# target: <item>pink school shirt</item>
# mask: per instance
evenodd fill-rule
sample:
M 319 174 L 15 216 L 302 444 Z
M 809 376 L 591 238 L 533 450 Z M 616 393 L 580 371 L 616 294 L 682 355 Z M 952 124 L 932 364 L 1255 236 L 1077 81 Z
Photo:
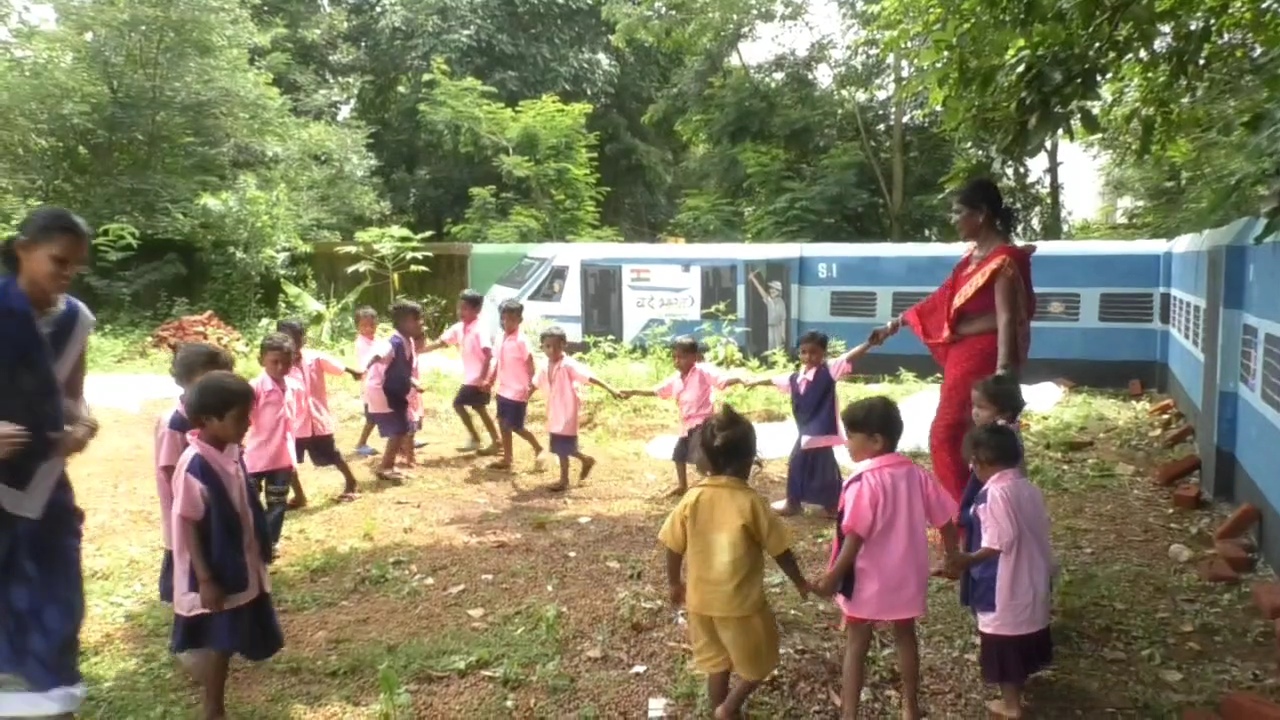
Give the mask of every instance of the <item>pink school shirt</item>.
M 958 510 L 957 503 L 947 494 L 934 476 L 903 455 L 892 453 L 860 462 L 841 490 L 840 509 L 843 519 L 841 530 L 846 536 L 856 535 L 864 541 L 856 557 L 853 597 L 836 596 L 837 603 L 846 616 L 872 621 L 887 621 L 917 618 L 925 615 L 928 578 L 930 574 L 927 527 L 940 527 L 951 521 Z M 835 560 L 837 549 L 834 541 L 831 562 Z
M 678 371 L 654 389 L 655 396 L 665 399 L 676 399 L 683 429 L 686 433 L 702 425 L 714 415 L 713 400 L 713 390 L 724 390 L 729 377 L 723 371 L 708 363 L 696 363 L 683 378 Z
M 370 358 L 376 357 L 381 358 L 366 370 L 364 388 L 364 399 L 370 414 L 391 413 L 383 387 L 386 369 L 390 363 L 393 350 L 390 338 L 378 341 Z M 397 333 L 393 333 L 393 337 L 399 337 L 407 352 L 411 367 L 417 366 L 417 355 L 412 341 Z
M 529 398 L 529 389 L 533 378 L 529 373 L 528 362 L 532 355 L 532 348 L 527 338 L 518 328 L 515 332 L 504 335 L 498 348 L 495 371 L 497 395 L 518 402 L 527 402 Z
M 843 425 L 837 421 L 838 434 L 823 436 L 800 436 L 801 449 L 828 447 L 836 447 L 845 443 L 845 435 Z M 838 381 L 852 372 L 852 363 L 844 358 L 827 361 L 828 369 L 834 381 Z M 800 373 L 797 382 L 798 390 L 802 395 L 813 378 L 817 368 L 810 368 Z M 787 374 L 774 377 L 772 382 L 777 390 L 789 394 L 791 390 L 790 379 L 792 374 Z M 837 396 L 834 401 L 836 405 L 835 414 L 839 418 L 839 401 Z
M 188 444 L 186 434 L 170 429 L 170 422 L 174 415 L 186 416 L 180 401 L 176 407 L 158 416 L 155 432 L 155 461 L 157 490 L 160 501 L 162 534 L 163 545 L 166 550 L 172 550 L 172 528 L 170 517 L 173 504 L 173 481 L 165 471 L 172 473 Z
M 453 325 L 440 337 L 440 341 L 460 348 L 463 367 L 463 385 L 480 386 L 487 380 L 486 351 L 492 351 L 492 343 L 481 327 L 477 319 L 469 323 L 458 322 Z
M 354 343 L 356 363 L 356 369 L 364 372 L 368 366 L 369 361 L 374 357 L 377 341 L 375 337 L 368 337 L 358 334 L 355 339 Z M 362 398 L 366 394 L 366 389 L 368 385 L 368 375 L 366 374 L 361 381 Z
M 270 593 L 269 578 L 253 528 L 253 520 L 247 496 L 248 490 L 240 463 L 240 451 L 238 446 L 230 445 L 222 453 L 192 436 L 190 445 L 181 457 L 174 473 L 174 496 L 171 523 L 175 528 L 185 522 L 197 522 L 203 518 L 206 508 L 205 490 L 200 481 L 188 473 L 187 468 L 197 453 L 216 470 L 238 512 L 243 532 L 244 556 L 249 577 L 248 587 L 242 592 L 226 596 L 225 610 L 244 605 L 262 593 Z M 179 532 L 174 535 L 174 610 L 177 615 L 190 616 L 211 613 L 200 601 L 198 589 L 191 586 L 189 571 L 192 549 L 188 547 L 183 533 Z
M 293 434 L 295 438 L 305 438 L 334 435 L 335 425 L 328 405 L 326 375 L 343 375 L 346 368 L 340 361 L 326 354 L 303 348 L 301 352 L 302 361 L 290 370 L 289 377 L 295 381 Z
M 590 370 L 570 357 L 564 356 L 559 362 L 549 363 L 547 367 L 538 370 L 533 383 L 547 395 L 547 429 L 549 433 L 558 435 L 577 436 L 579 428 L 579 414 L 581 402 L 577 386 L 590 382 L 594 377 Z
M 1042 492 L 1029 481 L 1023 472 L 1015 469 L 996 473 L 985 484 L 987 503 L 975 507 L 981 529 L 980 547 L 999 550 L 996 578 L 996 610 L 992 612 L 977 612 L 979 632 L 997 635 L 1021 635 L 1035 632 L 1049 626 L 1051 613 L 1051 579 L 1055 565 L 1050 540 L 1050 521 Z
M 283 384 L 276 382 L 264 373 L 250 381 L 255 393 L 255 402 L 250 417 L 250 427 L 244 443 L 244 459 L 250 473 L 256 473 L 295 467 L 293 429 L 295 409 L 295 384 L 287 378 Z

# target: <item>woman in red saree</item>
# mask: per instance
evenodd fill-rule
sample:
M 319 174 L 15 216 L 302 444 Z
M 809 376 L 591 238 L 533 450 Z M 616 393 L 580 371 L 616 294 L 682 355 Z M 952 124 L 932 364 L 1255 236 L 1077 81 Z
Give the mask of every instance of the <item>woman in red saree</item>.
M 1030 261 L 1035 246 L 1014 246 L 1010 239 L 1014 224 L 1013 210 L 1005 206 L 999 188 L 989 179 L 976 179 L 967 184 L 955 198 L 952 218 L 962 238 L 974 244 L 936 291 L 876 333 L 883 337 L 895 334 L 901 325 L 908 325 L 926 345 L 943 372 L 939 406 L 930 431 L 930 450 L 934 474 L 959 503 L 971 471 L 962 454 L 962 440 L 971 423 L 971 390 L 976 381 L 996 373 L 1017 373 L 1027 361 L 1031 322 L 1035 306 Z

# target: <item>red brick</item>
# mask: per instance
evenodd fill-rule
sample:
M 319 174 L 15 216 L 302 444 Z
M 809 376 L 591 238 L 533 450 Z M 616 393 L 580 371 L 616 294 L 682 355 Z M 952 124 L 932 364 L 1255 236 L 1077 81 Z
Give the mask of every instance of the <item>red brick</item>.
M 1260 521 L 1260 511 L 1253 505 L 1246 503 L 1239 506 L 1218 528 L 1214 536 L 1214 540 L 1226 540 L 1240 538 Z
M 1220 716 L 1212 710 L 1200 708 L 1185 709 L 1181 716 L 1181 720 L 1220 720 Z
M 1196 484 L 1188 483 L 1178 485 L 1173 494 L 1173 503 L 1176 508 L 1187 510 L 1193 510 L 1198 508 L 1201 503 L 1200 487 Z
M 1134 379 L 1129 382 L 1128 387 L 1129 395 L 1136 398 L 1143 396 L 1145 390 L 1140 380 Z
M 1200 458 L 1196 455 L 1188 455 L 1176 460 L 1171 461 L 1157 467 L 1154 477 L 1155 482 L 1159 485 L 1168 487 L 1184 479 L 1199 470 L 1201 465 Z
M 1202 580 L 1212 583 L 1237 583 L 1240 579 L 1239 574 L 1234 570 L 1223 560 L 1219 558 L 1212 558 L 1202 561 L 1198 567 L 1198 572 Z
M 1248 692 L 1232 692 L 1222 698 L 1219 708 L 1219 713 L 1223 720 L 1280 720 L 1280 706 L 1260 695 Z
M 1255 558 L 1248 552 L 1242 548 L 1240 544 L 1229 541 L 1215 542 L 1215 551 L 1218 557 L 1224 561 L 1234 570 L 1239 573 L 1248 573 L 1254 570 L 1256 563 Z
M 1252 589 L 1254 603 L 1262 616 L 1270 620 L 1280 620 L 1280 582 L 1261 582 L 1255 584 Z
M 1163 438 L 1162 442 L 1165 447 L 1172 448 L 1191 438 L 1196 433 L 1193 425 L 1185 424 L 1167 433 Z
M 1149 409 L 1149 415 L 1152 416 L 1164 415 L 1176 409 L 1176 405 L 1174 400 L 1170 398 L 1160 402 Z

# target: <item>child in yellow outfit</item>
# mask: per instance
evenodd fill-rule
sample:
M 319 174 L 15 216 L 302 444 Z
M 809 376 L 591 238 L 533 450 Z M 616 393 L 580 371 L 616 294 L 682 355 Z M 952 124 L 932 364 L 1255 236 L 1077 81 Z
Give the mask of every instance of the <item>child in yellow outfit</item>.
M 696 440 L 702 445 L 697 456 L 698 469 L 707 476 L 684 496 L 663 525 L 658 537 L 666 549 L 668 577 L 672 603 L 685 606 L 695 667 L 708 675 L 708 694 L 716 718 L 737 718 L 750 694 L 773 672 L 779 660 L 779 641 L 776 622 L 764 595 L 764 552 L 771 556 L 805 597 L 810 589 L 791 551 L 791 537 L 786 525 L 770 508 L 768 502 L 746 483 L 756 460 L 756 436 L 751 422 L 726 405 L 699 429 Z M 730 673 L 736 673 L 742 681 L 730 690 Z M 682 567 L 687 565 L 686 577 L 682 580 Z

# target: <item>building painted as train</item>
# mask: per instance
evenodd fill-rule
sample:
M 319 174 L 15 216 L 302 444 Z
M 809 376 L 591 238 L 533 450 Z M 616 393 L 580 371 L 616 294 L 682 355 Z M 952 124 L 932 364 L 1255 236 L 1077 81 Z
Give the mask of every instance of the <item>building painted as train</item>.
M 1136 379 L 1170 393 L 1195 426 L 1205 491 L 1222 500 L 1254 503 L 1264 512 L 1259 541 L 1270 564 L 1280 563 L 1280 302 L 1272 284 L 1280 274 L 1280 236 L 1255 245 L 1262 221 L 1247 219 L 1222 228 L 1169 240 L 1039 242 L 1033 261 L 1036 305 L 1028 380 L 1065 377 L 1084 385 L 1116 387 Z M 963 252 L 961 244 L 863 244 L 694 244 L 690 245 L 550 244 L 534 247 L 488 289 L 484 320 L 496 332 L 498 303 L 511 297 L 523 301 L 527 319 L 561 325 L 573 340 L 605 335 L 636 343 L 671 334 L 714 332 L 733 335 L 748 353 L 763 353 L 780 344 L 789 348 L 800 334 L 814 329 L 852 344 L 938 287 Z M 864 372 L 938 372 L 922 343 L 903 331 L 859 364 Z

